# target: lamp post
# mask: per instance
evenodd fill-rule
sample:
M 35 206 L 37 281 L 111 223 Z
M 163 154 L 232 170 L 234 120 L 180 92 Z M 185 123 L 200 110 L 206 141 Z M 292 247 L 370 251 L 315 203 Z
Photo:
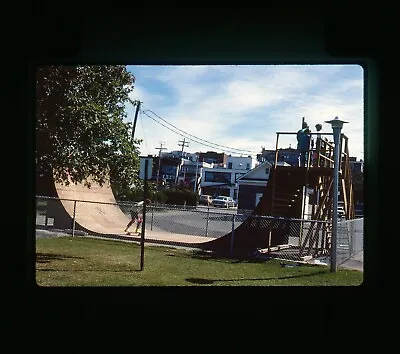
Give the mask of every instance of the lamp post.
M 331 124 L 333 130 L 334 142 L 334 169 L 333 192 L 333 208 L 332 227 L 331 250 L 331 259 L 330 266 L 331 272 L 337 272 L 337 233 L 338 211 L 338 198 L 339 176 L 340 147 L 340 136 L 342 128 L 344 123 L 349 123 L 339 119 L 337 116 L 335 119 L 325 122 Z

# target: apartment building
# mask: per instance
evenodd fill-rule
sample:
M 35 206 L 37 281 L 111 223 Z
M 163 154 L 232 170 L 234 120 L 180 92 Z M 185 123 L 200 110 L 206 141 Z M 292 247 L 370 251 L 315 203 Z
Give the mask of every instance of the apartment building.
M 257 160 L 250 156 L 242 157 L 243 156 L 237 157 L 228 155 L 224 163 L 217 163 L 208 168 L 203 168 L 201 179 L 201 186 L 202 194 L 208 194 L 213 196 L 222 195 L 229 196 L 236 200 L 238 199 L 238 179 L 259 164 Z
M 350 167 L 351 171 L 354 173 L 363 173 L 364 162 L 361 158 L 358 162 L 357 159 L 357 157 L 349 157 Z
M 278 149 L 278 162 L 282 162 L 281 163 L 285 162 L 291 166 L 298 166 L 299 162 L 298 163 L 299 154 L 298 150 L 294 148 L 292 148 L 289 144 L 289 148 L 282 148 Z M 261 154 L 257 154 L 257 160 L 261 163 L 268 161 L 272 163 L 275 163 L 276 152 L 275 148 L 274 150 L 267 150 L 264 148 L 262 148 Z

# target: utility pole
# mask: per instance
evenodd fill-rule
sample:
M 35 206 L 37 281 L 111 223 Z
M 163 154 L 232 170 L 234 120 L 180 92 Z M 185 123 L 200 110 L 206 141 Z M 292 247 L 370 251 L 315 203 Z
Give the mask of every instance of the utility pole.
M 199 161 L 199 157 L 196 153 L 196 169 L 195 176 L 194 187 L 193 192 L 195 192 L 196 194 L 197 190 L 197 181 L 198 167 Z
M 181 159 L 183 156 L 184 147 L 188 147 L 189 146 L 185 144 L 188 144 L 188 141 L 187 143 L 184 137 L 183 141 L 178 141 L 182 143 L 183 144 L 178 144 L 178 146 L 182 146 L 181 155 Z
M 134 119 L 132 131 L 132 140 L 133 142 L 135 132 L 137 119 L 138 115 L 138 113 L 140 109 L 141 102 L 138 100 L 134 100 L 136 101 L 130 101 L 136 108 Z
M 159 150 L 158 159 L 159 160 L 158 163 L 157 181 L 157 191 L 159 187 L 159 179 L 161 163 L 161 151 L 163 150 L 167 150 L 165 149 L 167 148 L 163 147 L 163 143 L 160 143 L 160 147 L 155 149 Z
M 184 137 L 183 141 L 180 141 L 178 142 L 183 144 L 178 144 L 178 146 L 182 146 L 181 153 L 181 160 L 180 158 L 181 164 L 179 173 L 180 171 L 181 173 L 182 163 L 183 155 L 184 147 L 188 147 L 189 146 L 185 144 L 189 144 L 188 143 L 185 139 Z M 174 182 L 177 183 L 177 182 L 178 181 Z M 178 176 L 177 177 L 178 179 Z

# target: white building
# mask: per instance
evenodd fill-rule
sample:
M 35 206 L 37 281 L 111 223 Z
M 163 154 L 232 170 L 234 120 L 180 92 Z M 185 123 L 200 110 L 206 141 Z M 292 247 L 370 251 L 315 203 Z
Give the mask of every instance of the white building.
M 187 186 L 192 184 L 195 190 L 200 193 L 199 187 L 201 175 L 203 167 L 212 167 L 212 164 L 205 162 L 199 162 L 197 154 L 178 150 L 167 152 L 161 152 L 161 160 L 160 167 L 162 172 L 160 177 L 176 184 L 184 183 Z M 197 180 L 196 189 L 194 186 L 195 180 Z
M 189 159 L 182 159 L 182 163 L 180 167 L 180 170 L 177 181 L 179 183 L 184 183 L 187 185 L 193 185 L 193 189 L 199 194 L 203 194 L 201 190 L 201 184 L 200 184 L 204 169 L 207 168 L 209 169 L 212 168 L 212 164 L 205 162 L 201 162 L 197 161 L 197 157 L 194 153 L 193 156 L 189 156 Z
M 238 178 L 245 174 L 259 164 L 258 161 L 250 156 L 244 157 L 238 157 L 228 156 L 226 166 L 213 166 L 209 168 L 204 168 L 202 172 L 201 184 L 202 194 L 209 194 L 213 196 L 222 195 L 230 196 L 237 201 L 238 196 L 238 184 L 237 182 Z

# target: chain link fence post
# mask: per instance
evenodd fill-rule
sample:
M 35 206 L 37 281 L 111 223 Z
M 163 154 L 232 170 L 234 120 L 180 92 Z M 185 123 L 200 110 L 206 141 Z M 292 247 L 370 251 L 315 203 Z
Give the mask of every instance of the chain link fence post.
M 151 216 L 151 228 L 149 229 L 153 230 L 153 226 L 154 214 L 154 207 L 155 206 L 151 205 L 151 211 L 152 209 Z
M 48 226 L 48 204 L 47 206 L 48 202 L 46 200 L 46 204 L 45 217 L 45 226 Z
M 76 236 L 75 235 L 75 229 L 76 213 L 76 205 L 77 201 L 75 199 L 74 202 L 73 214 L 72 227 L 72 237 Z
M 354 246 L 355 228 L 355 223 L 356 221 L 350 223 L 350 233 L 349 242 L 350 258 L 352 255 L 353 257 L 355 253 L 354 250 L 355 249 Z
M 205 236 L 207 237 L 208 236 L 208 232 L 209 216 L 209 207 L 208 205 L 207 211 L 206 226 Z
M 235 214 L 232 214 L 232 224 L 231 235 L 230 252 L 231 257 L 233 254 L 234 239 L 235 231 Z

